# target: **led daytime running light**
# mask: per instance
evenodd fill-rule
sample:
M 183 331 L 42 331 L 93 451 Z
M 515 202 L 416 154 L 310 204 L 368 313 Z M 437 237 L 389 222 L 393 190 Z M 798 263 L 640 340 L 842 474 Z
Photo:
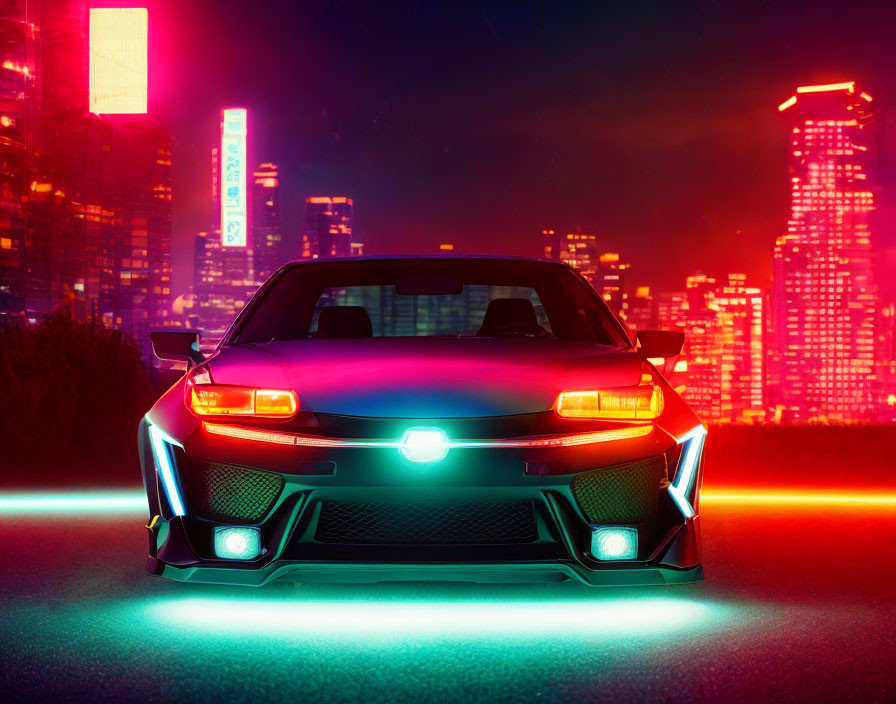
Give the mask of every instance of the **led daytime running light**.
M 704 426 L 699 425 L 677 439 L 678 444 L 683 445 L 679 466 L 674 480 L 668 489 L 670 495 L 686 519 L 695 516 L 695 510 L 688 499 L 695 481 L 705 439 L 707 431 Z
M 642 437 L 651 433 L 653 429 L 652 424 L 634 427 L 584 433 L 501 440 L 469 441 L 448 441 L 447 448 L 493 448 L 500 447 L 523 448 L 554 448 L 575 446 Z M 293 446 L 335 448 L 401 448 L 403 441 L 383 441 L 331 438 L 299 435 L 288 433 L 204 422 L 203 426 L 208 433 L 241 439 Z
M 175 471 L 172 447 L 184 448 L 181 444 L 172 438 L 154 424 L 148 424 L 148 432 L 153 456 L 157 472 L 161 479 L 171 509 L 176 516 L 185 516 L 185 508 L 179 492 Z

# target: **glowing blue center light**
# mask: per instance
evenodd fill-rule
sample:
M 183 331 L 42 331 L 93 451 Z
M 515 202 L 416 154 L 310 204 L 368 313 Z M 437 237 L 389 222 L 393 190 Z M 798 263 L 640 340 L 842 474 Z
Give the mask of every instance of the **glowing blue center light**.
M 436 428 L 413 428 L 406 431 L 399 445 L 399 449 L 404 457 L 411 461 L 421 463 L 429 463 L 441 461 L 447 455 L 450 444 L 447 436 L 443 430 Z

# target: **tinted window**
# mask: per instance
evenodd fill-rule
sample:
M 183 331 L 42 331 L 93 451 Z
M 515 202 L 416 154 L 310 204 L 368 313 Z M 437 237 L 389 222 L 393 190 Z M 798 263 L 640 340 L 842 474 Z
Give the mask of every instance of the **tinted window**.
M 283 271 L 249 307 L 232 341 L 245 343 L 325 337 L 396 337 L 453 336 L 522 337 L 585 341 L 616 346 L 628 344 L 599 297 L 568 270 L 560 266 L 522 261 L 444 259 L 422 260 L 347 260 L 299 264 Z
M 538 326 L 543 330 L 544 334 L 535 329 L 528 333 L 525 329 L 516 334 L 538 336 L 550 336 L 551 330 L 543 304 L 534 289 L 528 287 L 494 286 L 472 284 L 463 286 L 461 293 L 446 295 L 410 295 L 397 293 L 395 285 L 376 285 L 326 288 L 317 301 L 309 333 L 313 338 L 319 331 L 320 316 L 323 308 L 334 306 L 362 306 L 371 320 L 372 337 L 419 336 L 474 336 L 480 331 L 488 304 L 494 298 L 520 298 L 531 302 Z

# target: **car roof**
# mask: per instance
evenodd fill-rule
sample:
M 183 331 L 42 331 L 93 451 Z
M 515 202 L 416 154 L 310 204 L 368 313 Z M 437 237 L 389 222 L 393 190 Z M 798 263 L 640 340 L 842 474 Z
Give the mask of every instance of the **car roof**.
M 297 259 L 290 262 L 286 266 L 310 264 L 328 262 L 390 261 L 421 260 L 475 260 L 512 261 L 537 263 L 569 267 L 565 263 L 543 258 L 512 255 L 478 254 L 444 253 L 429 254 L 373 255 L 366 255 L 346 257 L 334 257 L 311 259 Z

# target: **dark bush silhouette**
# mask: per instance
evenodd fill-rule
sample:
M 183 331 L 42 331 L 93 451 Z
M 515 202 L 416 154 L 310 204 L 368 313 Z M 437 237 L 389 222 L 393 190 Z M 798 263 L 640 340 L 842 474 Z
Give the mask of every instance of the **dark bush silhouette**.
M 138 422 L 154 400 L 145 365 L 135 341 L 123 333 L 95 325 L 78 323 L 61 312 L 34 326 L 10 327 L 0 332 L 0 478 L 5 486 L 54 483 L 94 483 L 100 476 L 111 484 L 129 484 L 139 480 L 137 472 L 136 431 Z

